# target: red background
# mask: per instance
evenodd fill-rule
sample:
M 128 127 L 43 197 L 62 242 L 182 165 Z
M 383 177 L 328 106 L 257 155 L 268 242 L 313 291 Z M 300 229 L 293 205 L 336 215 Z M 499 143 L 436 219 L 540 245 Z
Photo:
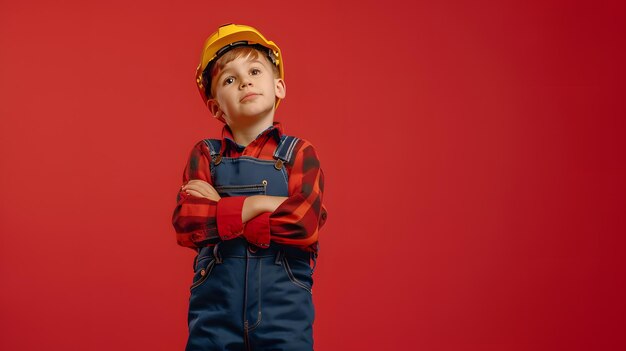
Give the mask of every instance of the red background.
M 221 124 L 211 119 L 194 86 L 194 72 L 204 40 L 218 25 L 230 22 L 251 24 L 280 45 L 285 57 L 287 96 L 276 113 L 288 133 L 308 139 L 316 146 L 326 177 L 325 201 L 330 215 L 322 234 L 314 297 L 317 309 L 315 332 L 317 350 L 613 350 L 626 348 L 625 187 L 625 7 L 621 1 L 455 1 L 419 2 L 394 0 L 374 1 L 261 2 L 257 1 L 0 1 L 1 230 L 0 255 L 0 350 L 182 350 L 186 339 L 186 313 L 194 252 L 176 245 L 171 217 L 186 158 L 196 140 L 219 135 Z

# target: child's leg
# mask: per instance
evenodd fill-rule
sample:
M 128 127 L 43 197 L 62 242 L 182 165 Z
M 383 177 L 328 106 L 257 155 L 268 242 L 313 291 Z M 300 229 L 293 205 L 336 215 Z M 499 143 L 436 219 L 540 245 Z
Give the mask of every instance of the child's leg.
M 232 350 L 245 350 L 243 336 L 242 319 L 243 311 L 242 306 L 244 286 L 242 277 L 245 276 L 245 259 L 225 259 L 220 263 L 216 262 L 216 258 L 211 255 L 200 255 L 198 258 L 191 290 L 188 318 L 189 326 L 189 335 L 185 351 Z
M 311 292 L 313 280 L 311 275 L 312 271 L 307 258 L 303 257 L 296 258 L 280 252 L 276 258 L 264 259 L 262 263 L 262 278 L 260 283 L 261 291 L 261 320 L 255 328 L 249 331 L 249 338 L 254 350 L 285 350 L 302 351 L 313 350 L 313 333 L 312 329 L 314 318 L 314 310 Z

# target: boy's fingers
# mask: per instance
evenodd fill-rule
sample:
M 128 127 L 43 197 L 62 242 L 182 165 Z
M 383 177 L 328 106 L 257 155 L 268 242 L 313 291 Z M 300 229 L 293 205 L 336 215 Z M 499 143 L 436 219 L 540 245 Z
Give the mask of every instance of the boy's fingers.
M 186 184 L 191 185 L 195 185 L 201 188 L 206 190 L 208 192 L 216 191 L 215 190 L 213 186 L 212 186 L 207 182 L 200 180 L 191 180 Z
M 198 197 L 204 198 L 206 196 L 204 196 L 200 193 L 194 190 L 187 190 L 186 193 L 193 196 Z
M 201 180 L 190 180 L 187 184 L 182 186 L 181 189 L 186 192 L 198 197 L 203 197 L 215 201 L 219 201 L 221 198 L 219 194 L 208 182 Z M 190 192 L 193 191 L 193 193 Z
M 186 190 L 186 193 L 195 197 L 205 198 L 216 202 L 220 200 L 221 198 L 217 195 L 212 194 L 207 196 L 208 195 L 203 195 L 203 194 L 197 191 L 193 190 L 189 189 L 191 190 Z
M 221 198 L 218 196 L 211 195 L 211 196 L 206 197 L 206 198 L 216 202 L 218 202 Z
M 185 191 L 191 191 L 191 190 L 196 192 L 202 194 L 202 196 L 207 196 L 211 193 L 210 192 L 203 188 L 195 184 L 190 184 L 182 188 Z

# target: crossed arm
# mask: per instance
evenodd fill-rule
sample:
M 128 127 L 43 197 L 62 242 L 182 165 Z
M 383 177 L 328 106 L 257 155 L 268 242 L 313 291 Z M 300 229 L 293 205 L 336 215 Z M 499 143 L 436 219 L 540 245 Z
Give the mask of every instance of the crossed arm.
M 210 245 L 242 235 L 250 242 L 259 245 L 268 245 L 270 240 L 280 244 L 295 246 L 305 250 L 316 251 L 319 231 L 326 221 L 327 213 L 322 201 L 324 184 L 324 178 L 315 150 L 311 144 L 301 139 L 303 143 L 296 146 L 294 162 L 290 169 L 289 184 L 289 197 L 258 195 L 247 197 L 227 197 L 221 198 L 212 185 L 210 171 L 210 154 L 204 143 L 200 142 L 193 148 L 183 175 L 183 186 L 178 193 L 177 204 L 173 214 L 172 222 L 176 231 L 176 238 L 179 245 L 194 248 Z
M 242 212 L 242 222 L 245 223 L 263 213 L 266 212 L 272 213 L 288 198 L 286 197 L 263 195 L 254 195 L 246 198 L 243 203 Z M 203 198 L 218 202 L 221 198 L 217 191 L 208 182 L 201 180 L 196 179 L 190 180 L 186 184 L 182 186 L 182 190 L 192 196 Z

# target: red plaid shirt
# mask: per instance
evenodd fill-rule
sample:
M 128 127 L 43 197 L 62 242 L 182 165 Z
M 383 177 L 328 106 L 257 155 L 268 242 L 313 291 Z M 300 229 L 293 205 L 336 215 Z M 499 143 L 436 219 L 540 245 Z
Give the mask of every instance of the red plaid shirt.
M 248 241 L 258 243 L 267 243 L 271 240 L 277 243 L 299 247 L 307 251 L 316 252 L 319 231 L 326 221 L 327 215 L 326 209 L 322 204 L 324 177 L 313 145 L 301 138 L 296 145 L 293 159 L 285 165 L 289 176 L 289 197 L 272 213 L 263 213 L 243 224 L 241 218 L 244 196 L 228 197 L 221 198 L 218 202 L 186 194 L 181 188 L 178 195 L 176 207 L 173 214 L 173 223 L 178 244 L 186 247 L 195 248 L 213 245 L 221 240 L 231 239 L 243 235 Z M 236 143 L 230 129 L 226 124 L 222 131 L 222 144 L 223 156 L 228 157 L 252 156 L 261 159 L 273 160 L 273 154 L 283 133 L 280 123 L 274 121 L 273 125 L 257 136 L 258 137 L 243 149 Z M 183 174 L 183 185 L 193 179 L 200 179 L 212 184 L 210 173 L 210 151 L 204 142 L 200 141 L 193 147 Z

